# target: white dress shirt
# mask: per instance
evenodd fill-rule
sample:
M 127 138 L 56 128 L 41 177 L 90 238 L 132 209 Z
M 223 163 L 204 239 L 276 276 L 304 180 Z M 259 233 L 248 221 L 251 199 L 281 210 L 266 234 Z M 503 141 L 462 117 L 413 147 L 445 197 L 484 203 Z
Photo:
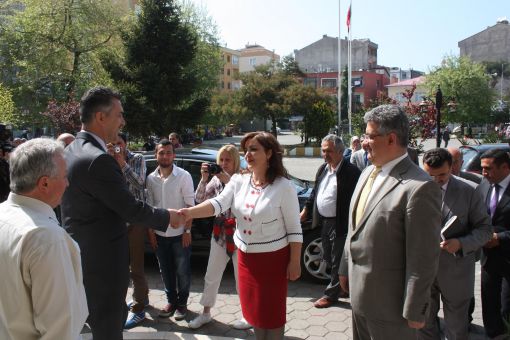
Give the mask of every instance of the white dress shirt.
M 239 249 L 246 253 L 256 253 L 276 251 L 285 247 L 290 242 L 302 242 L 302 231 L 299 216 L 299 205 L 296 190 L 290 181 L 285 178 L 278 178 L 271 184 L 262 189 L 257 189 L 252 186 L 250 174 L 234 174 L 219 196 L 207 200 L 213 205 L 215 216 L 230 209 L 232 213 L 236 218 L 237 225 L 234 237 L 234 242 Z
M 324 172 L 325 172 L 317 190 L 317 207 L 319 214 L 323 217 L 330 218 L 336 216 L 337 200 L 337 172 L 342 163 L 342 159 L 335 168 L 331 170 L 329 164 L 325 166 Z
M 155 207 L 166 209 L 180 209 L 185 207 L 194 206 L 194 188 L 191 175 L 185 170 L 174 165 L 172 172 L 167 178 L 162 177 L 159 171 L 159 167 L 147 177 L 146 183 L 147 193 L 147 203 Z M 155 230 L 156 234 L 166 237 L 173 237 L 183 234 L 184 228 L 184 224 L 177 228 L 173 228 L 169 226 L 165 232 Z
M 59 225 L 54 212 L 50 206 L 36 199 L 11 193 L 7 201 L 0 205 L 0 271 L 2 275 L 2 282 L 0 286 L 0 340 L 30 340 L 81 339 L 80 333 L 88 315 L 87 301 L 83 284 L 80 250 L 76 242 Z

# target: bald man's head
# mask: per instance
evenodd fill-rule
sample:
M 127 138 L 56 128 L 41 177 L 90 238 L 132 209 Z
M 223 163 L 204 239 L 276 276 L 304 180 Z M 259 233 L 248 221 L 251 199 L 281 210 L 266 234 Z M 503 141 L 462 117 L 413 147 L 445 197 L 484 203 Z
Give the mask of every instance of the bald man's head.
M 458 176 L 460 175 L 461 168 L 463 164 L 463 161 L 462 154 L 458 148 L 454 147 L 449 147 L 447 148 L 448 152 L 452 155 L 452 167 L 451 171 L 453 175 Z

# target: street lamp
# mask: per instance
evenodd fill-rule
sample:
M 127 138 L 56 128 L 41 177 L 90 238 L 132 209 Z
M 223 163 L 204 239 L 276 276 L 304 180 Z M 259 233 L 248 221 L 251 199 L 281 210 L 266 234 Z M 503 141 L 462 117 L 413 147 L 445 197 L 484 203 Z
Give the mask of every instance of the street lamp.
M 422 101 L 418 105 L 420 108 L 420 112 L 424 113 L 429 112 L 429 110 L 433 108 L 436 114 L 436 141 L 437 147 L 440 147 L 441 139 L 440 125 L 441 123 L 441 108 L 443 104 L 443 97 L 442 92 L 439 85 L 435 95 L 435 102 L 429 97 L 424 96 Z M 446 105 L 449 113 L 456 113 L 457 103 L 454 97 L 449 97 L 449 101 Z

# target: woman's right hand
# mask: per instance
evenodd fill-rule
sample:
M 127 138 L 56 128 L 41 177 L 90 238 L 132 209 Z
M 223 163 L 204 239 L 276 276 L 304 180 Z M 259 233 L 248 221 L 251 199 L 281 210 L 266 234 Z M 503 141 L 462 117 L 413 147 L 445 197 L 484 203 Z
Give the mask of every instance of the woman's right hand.
M 208 165 L 208 163 L 202 163 L 201 168 L 201 180 L 205 182 L 207 182 L 209 178 Z

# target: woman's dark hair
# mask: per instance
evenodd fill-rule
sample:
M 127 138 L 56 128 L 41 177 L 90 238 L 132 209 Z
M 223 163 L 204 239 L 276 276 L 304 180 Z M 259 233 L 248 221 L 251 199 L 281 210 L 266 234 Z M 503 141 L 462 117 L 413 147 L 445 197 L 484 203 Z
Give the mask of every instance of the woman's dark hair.
M 288 178 L 288 173 L 283 164 L 282 158 L 283 156 L 283 149 L 277 140 L 272 134 L 265 132 L 252 132 L 245 135 L 241 141 L 241 147 L 246 153 L 247 149 L 246 146 L 247 142 L 253 139 L 257 141 L 266 151 L 271 150 L 272 152 L 271 156 L 268 162 L 268 168 L 266 174 L 266 179 L 270 185 L 273 183 L 277 177 L 281 177 Z

